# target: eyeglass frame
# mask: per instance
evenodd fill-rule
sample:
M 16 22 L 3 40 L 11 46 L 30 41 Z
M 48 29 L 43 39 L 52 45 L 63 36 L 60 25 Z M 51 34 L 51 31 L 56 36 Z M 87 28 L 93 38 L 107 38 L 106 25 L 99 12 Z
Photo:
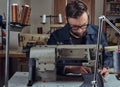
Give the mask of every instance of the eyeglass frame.
M 72 25 L 69 23 L 68 23 L 71 29 L 74 30 L 82 29 L 82 30 L 87 28 L 89 24 L 84 24 L 80 26 L 78 25 Z

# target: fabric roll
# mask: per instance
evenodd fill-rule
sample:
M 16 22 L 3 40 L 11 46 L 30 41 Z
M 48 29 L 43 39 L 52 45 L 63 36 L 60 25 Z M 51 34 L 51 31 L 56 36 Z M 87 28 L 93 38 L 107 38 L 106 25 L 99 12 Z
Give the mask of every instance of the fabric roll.
M 115 50 L 113 53 L 114 66 L 114 72 L 116 73 L 120 73 L 120 50 Z

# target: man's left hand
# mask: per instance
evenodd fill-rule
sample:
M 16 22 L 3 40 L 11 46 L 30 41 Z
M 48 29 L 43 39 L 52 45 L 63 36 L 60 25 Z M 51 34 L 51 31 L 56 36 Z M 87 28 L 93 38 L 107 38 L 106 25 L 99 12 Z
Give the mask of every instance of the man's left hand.
M 101 70 L 99 70 L 100 73 L 104 78 L 109 74 L 108 69 L 109 68 L 104 68 Z

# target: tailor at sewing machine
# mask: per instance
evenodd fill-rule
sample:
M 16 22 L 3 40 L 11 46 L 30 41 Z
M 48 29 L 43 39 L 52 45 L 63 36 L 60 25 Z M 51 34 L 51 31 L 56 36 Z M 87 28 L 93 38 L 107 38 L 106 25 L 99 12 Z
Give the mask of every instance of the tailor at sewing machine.
M 89 67 L 91 67 L 92 71 L 94 72 L 95 61 L 96 45 L 43 45 L 41 46 L 37 46 L 33 47 L 30 49 L 29 64 L 29 77 L 28 86 L 31 86 L 36 80 L 43 81 L 55 81 L 66 80 L 70 80 L 70 78 L 75 81 L 74 77 L 75 78 L 79 80 L 82 80 L 80 79 L 81 75 L 80 74 L 66 73 L 63 67 L 71 65 L 75 66 L 79 66 L 81 65 Z M 99 67 L 102 67 L 102 54 L 100 51 L 99 56 Z M 100 49 L 102 49 L 102 46 L 100 46 Z

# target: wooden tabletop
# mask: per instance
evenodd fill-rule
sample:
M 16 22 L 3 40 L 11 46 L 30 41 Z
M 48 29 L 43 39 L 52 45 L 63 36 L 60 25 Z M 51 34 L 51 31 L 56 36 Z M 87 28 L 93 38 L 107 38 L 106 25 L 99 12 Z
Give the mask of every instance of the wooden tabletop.
M 12 49 L 14 50 L 9 50 L 9 56 L 7 57 L 14 58 L 26 58 L 26 53 L 24 53 L 20 50 L 18 50 Z M 4 58 L 6 56 L 5 53 L 7 51 L 3 50 L 0 50 L 0 58 Z

